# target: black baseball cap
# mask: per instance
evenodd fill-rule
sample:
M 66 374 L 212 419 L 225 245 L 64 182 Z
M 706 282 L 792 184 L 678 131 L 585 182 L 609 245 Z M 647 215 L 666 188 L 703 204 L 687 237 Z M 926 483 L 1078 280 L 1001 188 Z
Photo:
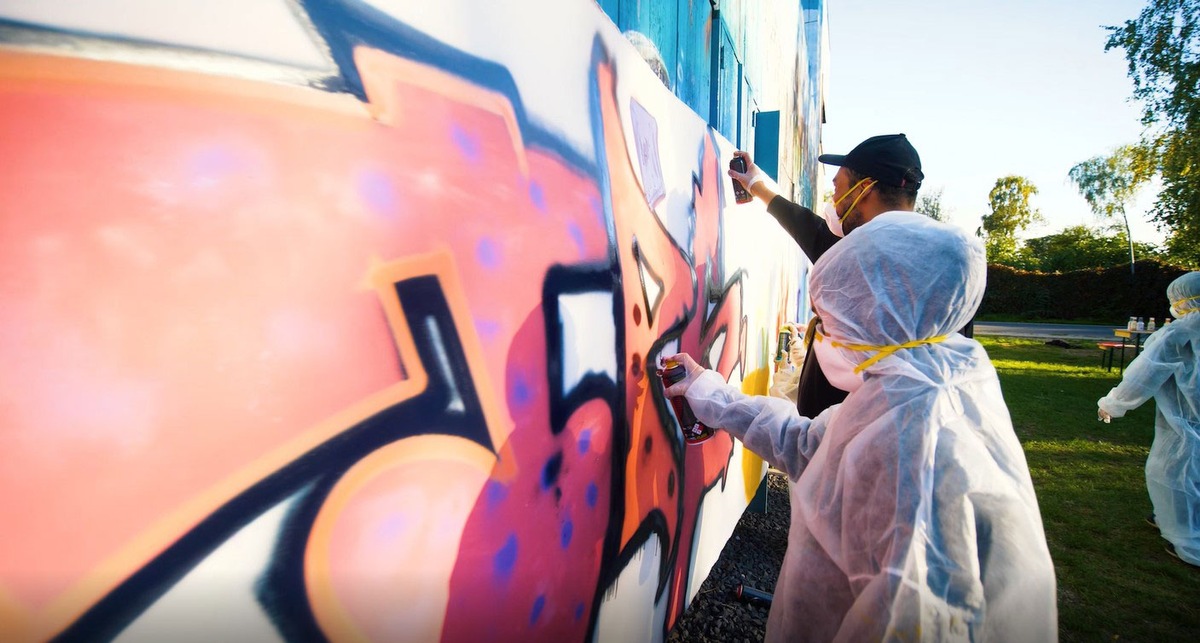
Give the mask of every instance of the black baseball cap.
M 918 190 L 924 178 L 918 153 L 903 133 L 870 137 L 858 145 L 845 155 L 823 154 L 818 157 L 819 161 L 826 164 L 845 167 L 865 176 L 875 179 L 887 185 Z

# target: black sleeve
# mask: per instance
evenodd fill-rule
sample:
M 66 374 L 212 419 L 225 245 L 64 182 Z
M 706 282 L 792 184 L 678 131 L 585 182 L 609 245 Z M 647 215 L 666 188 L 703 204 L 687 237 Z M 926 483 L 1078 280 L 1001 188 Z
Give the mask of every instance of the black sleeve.
M 972 317 L 963 328 L 958 331 L 959 333 L 968 338 L 973 338 L 974 334 L 973 330 L 974 328 L 974 317 Z
M 768 205 L 767 209 L 796 242 L 809 259 L 815 263 L 821 255 L 836 243 L 840 239 L 830 231 L 823 218 L 807 208 L 794 203 L 781 196 L 776 196 Z

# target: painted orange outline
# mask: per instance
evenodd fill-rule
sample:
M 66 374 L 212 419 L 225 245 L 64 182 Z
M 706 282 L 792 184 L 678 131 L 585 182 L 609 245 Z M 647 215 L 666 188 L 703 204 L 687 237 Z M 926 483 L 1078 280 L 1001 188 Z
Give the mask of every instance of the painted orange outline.
M 354 57 L 368 100 L 367 107 L 373 117 L 385 124 L 396 127 L 400 125 L 403 103 L 395 97 L 394 85 L 401 80 L 407 86 L 417 87 L 496 115 L 504 121 L 511 137 L 519 170 L 523 177 L 529 177 L 529 165 L 519 125 L 509 98 L 497 92 L 485 89 L 458 76 L 372 48 L 360 46 L 354 49 Z

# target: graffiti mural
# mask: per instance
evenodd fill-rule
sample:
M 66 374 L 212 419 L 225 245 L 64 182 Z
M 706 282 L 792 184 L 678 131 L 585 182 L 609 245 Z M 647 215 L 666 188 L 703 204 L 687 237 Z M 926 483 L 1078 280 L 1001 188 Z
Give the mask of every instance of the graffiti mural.
M 662 640 L 700 586 L 765 472 L 763 462 L 723 433 L 701 446 L 685 446 L 654 368 L 660 356 L 684 350 L 752 393 L 766 392 L 775 332 L 794 308 L 799 254 L 759 206 L 735 206 L 724 168 L 734 147 L 671 95 L 593 2 L 536 3 L 571 26 L 567 35 L 529 35 L 546 46 L 585 32 L 570 56 L 499 48 L 473 19 L 454 18 L 474 3 L 445 3 L 439 14 L 397 2 L 255 0 L 244 3 L 179 2 L 179 15 L 158 16 L 162 2 L 126 3 L 149 12 L 136 22 L 101 2 L 71 12 L 20 1 L 0 10 L 0 428 L 6 464 L 0 471 L 0 640 L 176 640 L 182 631 L 210 640 Z M 213 29 L 236 16 L 251 23 L 214 36 Z M 260 38 L 255 19 L 277 26 Z

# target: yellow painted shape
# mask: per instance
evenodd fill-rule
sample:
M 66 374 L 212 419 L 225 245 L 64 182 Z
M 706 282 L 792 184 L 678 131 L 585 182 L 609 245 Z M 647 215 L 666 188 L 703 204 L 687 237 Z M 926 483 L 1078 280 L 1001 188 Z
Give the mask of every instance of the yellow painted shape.
M 744 488 L 747 502 L 752 500 L 760 484 L 764 474 L 763 470 L 764 460 L 759 456 L 743 446 L 742 453 L 742 469 Z M 770 368 L 762 367 L 749 372 L 743 379 L 741 387 L 743 393 L 750 395 L 766 395 L 769 389 L 770 377 Z

